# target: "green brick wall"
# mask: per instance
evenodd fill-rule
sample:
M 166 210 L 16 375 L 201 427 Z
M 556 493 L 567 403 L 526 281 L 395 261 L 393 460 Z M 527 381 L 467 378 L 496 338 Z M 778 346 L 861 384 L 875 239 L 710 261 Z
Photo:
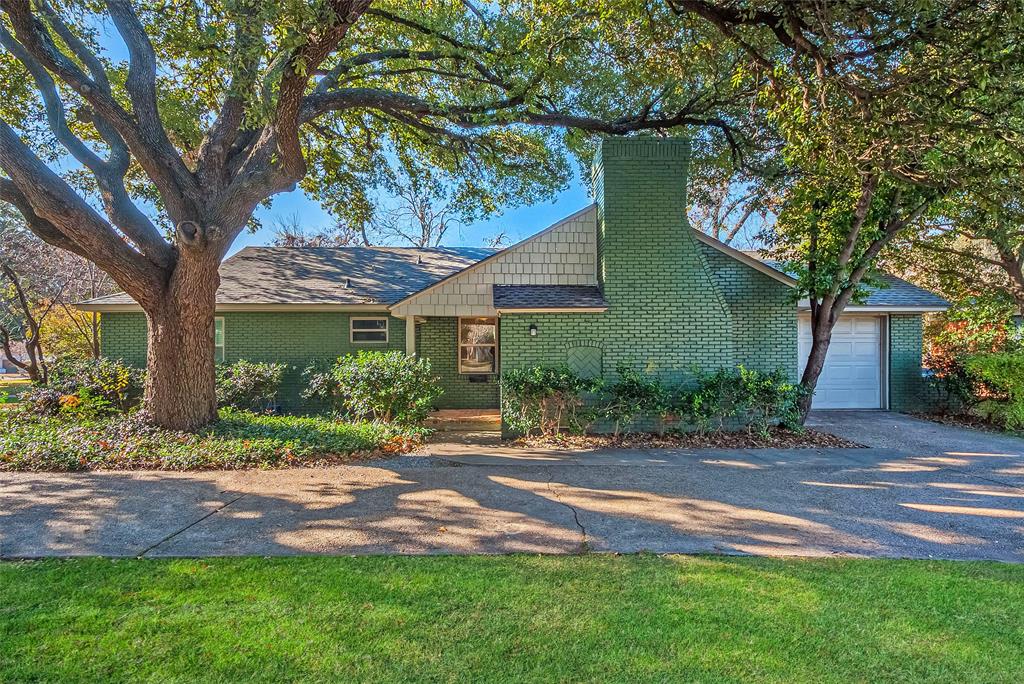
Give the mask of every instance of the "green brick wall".
M 147 343 L 147 325 L 145 315 L 141 313 L 103 313 L 100 318 L 101 334 L 100 339 L 102 355 L 107 358 L 123 361 L 135 367 L 145 367 L 146 363 Z
M 798 370 L 797 352 L 798 324 L 796 308 L 793 298 L 793 289 L 768 276 L 705 244 L 701 244 L 708 266 L 732 313 L 736 363 L 751 368 L 767 371 L 783 368 L 795 382 Z
M 331 361 L 337 357 L 363 349 L 405 349 L 405 320 L 389 317 L 389 340 L 387 344 L 350 344 L 349 339 L 349 314 L 330 312 L 229 312 L 221 314 L 225 320 L 225 356 L 228 363 L 241 359 L 256 361 L 284 363 L 289 366 L 279 396 L 282 409 L 291 413 L 317 409 L 300 398 L 304 385 L 302 370 L 315 361 Z M 457 373 L 456 318 L 432 318 L 417 326 L 417 348 L 422 356 L 429 358 L 446 391 L 438 402 L 438 408 L 471 408 L 498 407 L 497 377 L 492 377 L 485 383 L 471 383 L 468 377 Z M 102 315 L 101 340 L 103 356 L 118 359 L 142 367 L 146 364 L 146 320 L 142 313 L 118 313 Z
M 922 317 L 917 314 L 891 314 L 889 318 L 889 363 L 890 409 L 894 411 L 918 411 L 927 408 L 930 395 L 921 374 L 923 346 Z
M 686 221 L 686 177 L 690 146 L 683 140 L 617 139 L 604 141 L 595 164 L 595 185 L 598 203 L 599 270 L 609 311 L 595 314 L 519 314 L 502 316 L 502 369 L 566 362 L 573 347 L 599 347 L 605 376 L 610 376 L 621 361 L 673 383 L 692 378 L 692 368 L 714 369 L 743 363 L 760 368 L 782 367 L 795 375 L 796 311 L 788 287 L 694 240 Z M 530 323 L 538 326 L 538 336 L 529 336 Z
M 304 386 L 302 374 L 304 368 L 315 361 L 330 361 L 342 355 L 362 349 L 405 349 L 405 323 L 403 319 L 389 318 L 389 344 L 372 344 L 352 345 L 349 341 L 349 314 L 332 312 L 227 312 L 220 315 L 224 318 L 225 342 L 225 360 L 230 363 L 242 359 L 259 362 L 278 362 L 288 366 L 279 396 L 282 409 L 289 412 L 300 412 L 309 409 L 299 395 Z M 103 355 L 112 358 L 120 358 L 137 365 L 145 365 L 146 325 L 143 313 L 104 314 L 101 325 Z
M 439 378 L 446 392 L 438 401 L 438 408 L 451 409 L 476 408 L 498 408 L 498 376 L 487 376 L 487 382 L 470 382 L 469 376 L 458 373 L 457 340 L 457 317 L 432 317 L 417 325 L 416 338 L 417 355 L 430 359 L 432 369 Z
M 796 377 L 797 317 L 791 288 L 693 239 L 685 218 L 688 147 L 683 141 L 605 140 L 595 168 L 595 184 L 598 202 L 600 277 L 610 309 L 603 313 L 505 314 L 501 320 L 502 370 L 559 363 L 590 356 L 572 351 L 580 348 L 599 349 L 604 377 L 613 377 L 617 363 L 624 362 L 671 383 L 691 380 L 693 367 L 709 370 L 741 364 L 763 369 L 782 368 Z M 537 326 L 537 336 L 529 335 L 530 324 Z
M 603 314 L 570 314 L 581 317 L 574 322 L 559 318 L 545 318 L 545 328 L 528 349 L 521 348 L 516 334 L 503 334 L 503 367 L 526 365 L 520 356 L 535 357 L 537 347 L 550 345 L 551 362 L 565 358 L 567 345 L 580 337 L 591 339 L 605 351 L 603 361 L 606 373 L 622 361 L 672 382 L 689 377 L 692 366 L 708 367 L 729 366 L 735 362 L 732 312 L 714 281 L 704 255 L 686 224 L 686 187 L 690 145 L 684 140 L 639 139 L 605 139 L 595 161 L 595 189 L 598 206 L 598 251 L 599 273 L 609 310 Z

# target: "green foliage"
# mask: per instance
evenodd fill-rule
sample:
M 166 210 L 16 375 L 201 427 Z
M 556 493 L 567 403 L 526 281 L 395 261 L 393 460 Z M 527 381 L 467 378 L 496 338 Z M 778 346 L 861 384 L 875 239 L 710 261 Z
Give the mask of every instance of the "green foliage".
M 27 390 L 22 392 L 20 409 L 40 415 L 54 415 L 60 411 L 61 407 L 60 400 L 62 396 L 61 392 L 49 387 L 42 385 L 33 385 Z
M 692 420 L 699 432 L 716 431 L 723 431 L 728 420 L 734 418 L 739 412 L 740 404 L 738 375 L 726 369 L 719 369 L 710 373 L 701 372 L 698 368 L 696 386 L 690 390 L 681 392 L 675 407 L 682 418 Z
M 968 371 L 983 382 L 988 392 L 978 408 L 981 412 L 1008 429 L 1016 430 L 1024 428 L 1024 353 L 1020 352 L 1012 353 L 998 353 L 977 355 L 968 359 L 965 365 Z
M 552 437 L 564 426 L 575 432 L 582 432 L 599 416 L 615 422 L 615 436 L 631 429 L 639 418 L 661 419 L 662 429 L 670 417 L 675 417 L 683 428 L 693 425 L 702 432 L 727 430 L 733 424 L 746 426 L 747 430 L 765 436 L 775 424 L 795 430 L 801 430 L 798 402 L 803 392 L 800 386 L 790 381 L 783 370 L 767 372 L 744 368 L 720 369 L 710 373 L 696 371 L 697 381 L 680 387 L 668 387 L 656 377 L 648 375 L 626 364 L 619 364 L 615 381 L 607 385 L 598 380 L 584 380 L 564 366 L 546 367 L 541 366 L 507 371 L 502 375 L 501 388 L 503 421 L 514 432 Z
M 615 436 L 619 435 L 623 427 L 629 432 L 635 419 L 642 415 L 661 416 L 669 410 L 669 391 L 658 378 L 646 374 L 624 363 L 618 363 L 616 381 L 606 386 L 606 399 L 602 408 L 603 415 L 615 422 Z
M 343 409 L 343 400 L 337 380 L 332 372 L 333 364 L 322 362 L 315 362 L 304 369 L 302 374 L 305 385 L 300 395 L 305 400 L 321 404 L 329 408 L 332 413 L 340 413 Z
M 592 417 L 589 413 L 581 411 L 585 393 L 595 391 L 600 385 L 600 381 L 581 378 L 565 365 L 555 366 L 541 366 L 505 371 L 501 377 L 502 417 L 505 424 L 513 432 L 526 435 L 537 433 L 546 436 L 555 436 L 564 425 L 572 432 L 582 432 L 590 422 Z
M 218 366 L 216 385 L 218 405 L 222 407 L 229 407 L 260 412 L 273 409 L 276 396 L 287 368 L 286 364 L 266 363 L 257 363 L 240 360 L 233 363 Z
M 146 372 L 117 361 L 106 359 L 63 359 L 50 365 L 49 380 L 46 385 L 35 385 L 21 396 L 26 409 L 41 415 L 53 415 L 60 412 L 91 416 L 97 416 L 127 411 L 138 405 L 141 399 Z
M 739 389 L 738 394 L 739 412 L 749 431 L 756 431 L 759 435 L 766 436 L 772 425 L 777 423 L 794 430 L 802 430 L 801 416 L 798 403 L 805 391 L 801 385 L 792 383 L 780 369 L 768 372 L 750 369 L 740 366 L 738 370 Z
M 339 460 L 357 453 L 374 451 L 397 452 L 405 450 L 422 438 L 422 431 L 380 423 L 335 421 L 323 418 L 261 415 L 232 409 L 221 409 L 219 420 L 198 433 L 169 431 L 152 426 L 143 412 L 103 417 L 82 412 L 63 412 L 55 416 L 41 416 L 9 408 L 5 413 L 5 429 L 0 434 L 0 470 L 63 471 L 102 469 L 150 469 L 173 470 L 258 468 L 274 468 Z
M 783 370 L 765 372 L 740 366 L 736 369 L 719 369 L 711 373 L 698 372 L 696 386 L 682 391 L 676 404 L 676 409 L 682 418 L 692 422 L 700 432 L 725 430 L 731 421 L 746 426 L 747 432 L 755 432 L 762 437 L 767 436 L 772 426 L 781 425 L 792 430 L 802 430 L 798 403 L 804 391 L 801 386 L 790 381 Z
M 356 355 L 348 355 L 340 358 L 330 371 L 335 385 L 321 383 L 324 392 L 337 392 L 335 400 L 348 414 L 360 419 L 369 419 L 406 424 L 414 424 L 423 420 L 443 391 L 428 359 L 411 357 L 400 351 L 361 351 Z
M 975 356 L 996 353 L 1015 353 L 1024 350 L 1024 332 L 1013 319 L 1014 308 L 1001 297 L 985 297 L 962 300 L 934 321 L 929 327 L 924 365 L 930 372 L 929 381 L 945 401 L 947 410 L 958 411 L 971 410 L 994 391 L 981 376 L 968 368 L 968 360 Z

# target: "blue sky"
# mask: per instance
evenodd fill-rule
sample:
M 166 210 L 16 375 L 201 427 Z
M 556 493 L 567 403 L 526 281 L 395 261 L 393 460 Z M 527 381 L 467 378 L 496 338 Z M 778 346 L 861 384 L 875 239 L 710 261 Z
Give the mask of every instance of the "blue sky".
M 480 223 L 454 228 L 446 235 L 443 244 L 449 246 L 483 246 L 486 239 L 504 231 L 513 243 L 541 230 L 560 219 L 573 213 L 591 202 L 587 189 L 575 174 L 569 187 L 552 201 L 526 206 L 505 206 L 500 214 Z M 264 227 L 256 233 L 242 233 L 229 251 L 230 255 L 244 247 L 269 244 L 273 238 L 275 218 L 283 218 L 298 214 L 306 230 L 312 230 L 333 225 L 333 218 L 299 189 L 289 193 L 277 195 L 270 207 L 257 209 L 256 215 Z

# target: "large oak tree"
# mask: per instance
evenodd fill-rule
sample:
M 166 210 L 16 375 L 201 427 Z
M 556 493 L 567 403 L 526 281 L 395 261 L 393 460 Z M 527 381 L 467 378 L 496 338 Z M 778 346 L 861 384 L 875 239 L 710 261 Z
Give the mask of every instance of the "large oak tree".
M 698 127 L 733 135 L 725 113 L 730 60 L 692 30 L 679 34 L 672 11 L 663 3 L 615 2 L 584 9 L 563 1 L 529 2 L 314 0 L 276 3 L 256 0 L 134 1 L 0 0 L 0 76 L 6 88 L 0 111 L 0 199 L 18 208 L 31 230 L 49 244 L 93 260 L 142 306 L 148 321 L 148 374 L 145 402 L 158 425 L 192 429 L 215 418 L 213 323 L 219 263 L 262 203 L 299 185 L 336 214 L 358 222 L 370 213 L 369 199 L 394 167 L 442 169 L 459 191 L 513 200 L 539 197 L 567 182 L 566 150 L 587 151 L 587 135 Z

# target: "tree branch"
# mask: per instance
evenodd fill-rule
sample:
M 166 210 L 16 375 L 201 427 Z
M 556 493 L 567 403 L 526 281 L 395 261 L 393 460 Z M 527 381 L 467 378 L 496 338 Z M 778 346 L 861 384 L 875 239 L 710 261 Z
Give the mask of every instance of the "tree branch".
M 194 216 L 198 187 L 194 179 L 161 127 L 156 131 L 143 127 L 98 83 L 83 72 L 78 65 L 57 47 L 45 25 L 33 14 L 29 0 L 0 0 L 0 8 L 6 12 L 17 38 L 27 51 L 49 71 L 79 94 L 93 107 L 93 113 L 119 134 L 159 191 L 172 221 L 176 222 Z M 131 8 L 124 4 L 124 8 L 131 14 Z
M 7 123 L 0 120 L 0 169 L 7 173 L 23 204 L 27 203 L 31 208 L 31 214 L 23 212 L 33 232 L 41 224 L 32 217 L 39 217 L 46 222 L 39 236 L 45 240 L 54 237 L 50 225 L 66 240 L 73 241 L 78 249 L 72 250 L 97 263 L 138 301 L 142 298 L 151 298 L 163 290 L 165 272 L 128 245 L 120 235 L 61 178 L 46 166 L 20 139 L 17 134 Z
M 112 221 L 157 265 L 167 266 L 173 258 L 170 248 L 151 221 L 132 201 L 127 192 L 123 180 L 128 165 L 118 168 L 98 156 L 69 129 L 63 104 L 54 82 L 46 70 L 4 27 L 0 25 L 0 44 L 25 66 L 32 76 L 43 101 L 49 126 L 54 135 L 73 157 L 91 172 L 97 182 L 107 213 Z

